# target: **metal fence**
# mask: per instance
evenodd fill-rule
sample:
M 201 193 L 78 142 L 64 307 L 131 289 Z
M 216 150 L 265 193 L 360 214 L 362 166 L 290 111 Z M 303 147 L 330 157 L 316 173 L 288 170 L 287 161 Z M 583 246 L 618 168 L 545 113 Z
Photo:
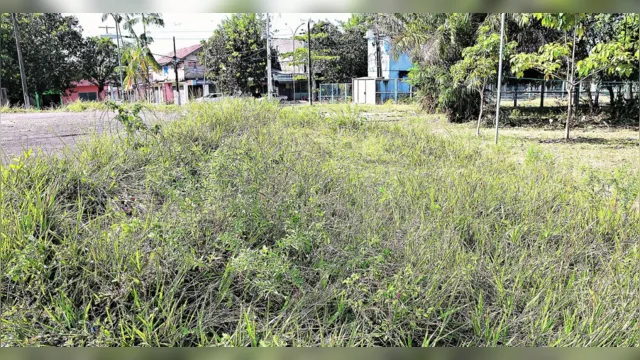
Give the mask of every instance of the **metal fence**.
M 396 103 L 403 100 L 409 99 L 413 97 L 413 87 L 407 82 L 405 80 L 396 78 L 397 79 L 388 79 L 376 80 L 376 104 L 382 104 L 393 100 Z
M 355 78 L 353 81 L 354 90 L 353 99 L 354 103 L 363 104 L 382 104 L 391 101 L 396 103 L 413 98 L 414 94 L 414 88 L 404 79 L 387 79 L 365 78 Z
M 568 105 L 568 97 L 565 80 L 523 79 L 507 78 L 501 88 L 501 106 L 510 107 L 555 107 Z M 573 90 L 574 104 L 581 106 L 591 103 L 600 106 L 610 106 L 613 96 L 618 99 L 632 99 L 640 90 L 637 82 L 606 82 L 596 83 L 583 81 Z M 496 86 L 491 84 L 487 89 L 487 101 L 495 104 Z
M 319 91 L 319 102 L 338 103 L 344 103 L 352 101 L 352 84 L 346 83 L 331 83 L 329 84 L 320 84 Z

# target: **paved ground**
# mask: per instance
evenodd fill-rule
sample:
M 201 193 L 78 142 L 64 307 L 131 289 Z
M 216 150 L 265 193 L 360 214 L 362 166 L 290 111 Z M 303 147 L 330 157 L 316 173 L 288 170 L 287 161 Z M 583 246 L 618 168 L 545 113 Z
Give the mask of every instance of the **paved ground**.
M 56 152 L 68 146 L 73 146 L 78 141 L 94 133 L 114 132 L 119 131 L 122 127 L 117 121 L 113 120 L 114 114 L 100 111 L 73 113 L 36 113 L 0 114 L 0 157 L 3 163 L 7 163 L 11 157 L 21 154 L 23 150 L 38 147 L 46 153 Z M 146 122 L 166 121 L 177 118 L 177 114 L 145 113 L 143 117 Z

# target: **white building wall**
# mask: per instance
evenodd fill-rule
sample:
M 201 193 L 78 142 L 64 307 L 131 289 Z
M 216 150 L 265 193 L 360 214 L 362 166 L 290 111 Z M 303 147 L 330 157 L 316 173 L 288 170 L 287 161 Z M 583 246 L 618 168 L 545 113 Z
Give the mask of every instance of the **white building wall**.
M 365 36 L 367 40 L 368 44 L 368 77 L 375 78 L 377 77 L 376 51 L 375 36 L 373 31 L 369 30 Z M 389 43 L 387 38 L 381 38 L 380 46 L 382 77 L 389 78 L 390 72 L 390 54 L 386 49 L 390 46 L 385 46 L 385 43 Z

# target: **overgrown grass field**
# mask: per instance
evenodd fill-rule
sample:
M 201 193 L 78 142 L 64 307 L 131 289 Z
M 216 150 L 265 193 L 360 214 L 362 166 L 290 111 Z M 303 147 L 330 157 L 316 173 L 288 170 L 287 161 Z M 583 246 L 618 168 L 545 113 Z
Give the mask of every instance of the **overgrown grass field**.
M 493 146 L 488 134 L 478 140 L 470 131 L 451 131 L 432 118 L 407 114 L 401 121 L 367 122 L 357 108 L 344 106 L 282 107 L 268 102 L 228 102 L 190 106 L 182 119 L 164 124 L 159 134 L 97 138 L 60 158 L 43 156 L 24 158 L 2 168 L 1 215 L 1 343 L 16 346 L 52 345 L 81 346 L 640 346 L 640 214 L 633 207 L 639 195 L 638 163 L 622 161 L 611 168 L 572 165 L 572 158 L 557 156 L 553 147 L 515 141 L 506 131 L 500 146 Z

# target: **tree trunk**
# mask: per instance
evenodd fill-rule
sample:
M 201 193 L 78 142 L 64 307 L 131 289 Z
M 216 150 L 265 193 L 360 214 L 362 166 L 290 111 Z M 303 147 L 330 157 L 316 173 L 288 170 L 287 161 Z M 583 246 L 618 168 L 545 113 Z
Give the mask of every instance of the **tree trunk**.
M 589 83 L 586 88 L 586 93 L 587 91 L 589 110 L 590 114 L 593 114 L 594 108 L 594 104 L 592 94 L 590 88 L 591 88 L 590 83 Z
M 484 90 L 484 85 L 483 88 L 480 92 L 481 101 L 480 102 L 480 109 L 477 124 L 476 135 L 479 136 L 480 136 L 480 129 L 483 112 L 484 100 L 484 95 L 485 91 Z
M 150 75 L 148 65 L 145 70 L 145 76 L 146 74 L 145 83 L 146 88 L 145 91 L 145 101 L 149 101 L 150 97 L 150 79 L 149 81 Z M 146 30 L 146 21 L 145 16 L 146 15 L 142 14 L 142 20 L 144 35 L 144 47 L 148 52 L 148 42 Z
M 573 112 L 573 86 L 569 84 L 567 84 L 568 103 L 567 116 L 565 127 L 565 138 L 567 141 L 570 137 L 570 123 L 572 118 Z
M 613 87 L 614 86 L 608 85 L 606 87 L 609 93 L 610 97 L 610 106 L 614 106 L 615 101 L 615 95 Z
M 98 90 L 98 92 L 97 97 L 98 101 L 102 101 L 103 99 L 104 84 L 102 84 L 97 86 Z
M 596 109 L 599 108 L 599 102 L 600 84 L 596 85 L 596 92 L 594 101 L 594 105 Z

